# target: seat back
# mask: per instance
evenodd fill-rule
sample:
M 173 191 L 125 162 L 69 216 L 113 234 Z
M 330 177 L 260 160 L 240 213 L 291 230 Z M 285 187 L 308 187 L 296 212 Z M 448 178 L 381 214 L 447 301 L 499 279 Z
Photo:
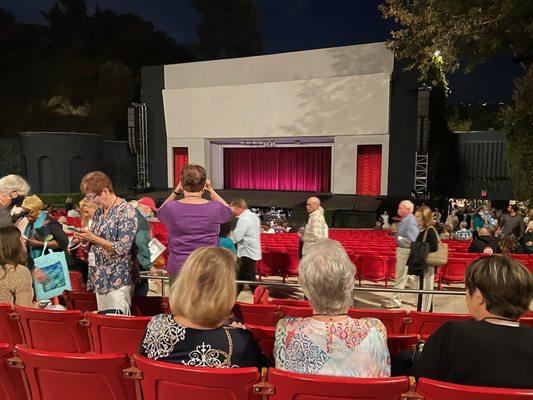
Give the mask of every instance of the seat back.
M 278 305 L 283 305 L 295 307 L 302 307 L 309 308 L 310 304 L 308 300 L 287 299 L 280 299 L 272 298 L 268 303 L 280 306 Z
M 84 291 L 83 277 L 81 273 L 77 271 L 69 271 L 69 276 L 70 278 L 72 291 L 80 291 L 78 292 Z
M 125 353 L 129 355 L 133 354 L 139 351 L 140 344 L 147 326 L 152 317 L 132 317 L 101 315 L 87 312 L 86 317 L 89 325 L 93 343 L 94 353 Z
M 80 323 L 83 318 L 82 312 L 77 310 L 67 311 L 56 311 L 35 309 L 17 306 L 15 309 L 19 316 L 26 344 L 29 348 L 62 352 L 82 353 L 90 351 L 90 346 L 88 332 Z
M 409 381 L 407 377 L 381 378 L 347 378 L 324 376 L 317 376 L 293 373 L 271 368 L 268 372 L 268 382 L 275 386 L 275 393 L 269 400 L 328 400 L 333 399 L 346 400 L 350 399 L 395 400 L 399 399 L 401 394 L 409 391 Z
M 237 368 L 231 369 L 197 368 L 156 361 L 134 354 L 134 362 L 142 374 L 141 386 L 144 400 L 164 400 L 168 399 L 179 400 L 191 399 L 198 400 L 251 400 L 252 386 L 259 380 L 259 371 L 255 368 Z
M 79 292 L 73 291 L 66 291 L 67 302 L 68 308 L 74 310 L 79 310 L 83 312 L 90 312 L 95 311 L 98 309 L 96 300 L 96 296 L 94 292 L 89 292 L 83 291 Z
M 265 286 L 259 285 L 255 288 L 253 295 L 253 303 L 256 304 L 266 304 L 268 303 L 269 295 L 269 290 L 264 287 Z
M 31 349 L 17 346 L 16 353 L 22 362 L 33 400 L 90 400 L 99 399 L 130 400 L 136 398 L 134 381 L 123 378 L 122 371 L 130 366 L 130 362 L 125 354 L 82 354 L 62 353 Z
M 9 304 L 0 304 L 0 343 L 8 343 L 13 345 L 23 343 L 23 338 L 21 332 L 20 326 L 18 322 L 18 316 L 14 312 L 13 307 Z
M 167 305 L 162 297 L 156 296 L 133 296 L 131 303 L 132 312 L 138 316 L 153 316 L 159 314 L 166 313 L 168 309 Z
M 445 281 L 452 282 L 464 282 L 464 274 L 467 268 L 470 263 L 470 260 L 465 258 L 449 258 L 447 263 L 442 267 L 442 277 Z
M 359 263 L 357 266 L 357 270 L 356 272 L 359 279 L 375 281 L 379 280 L 383 280 L 387 277 L 388 269 L 387 258 L 382 256 L 374 255 L 370 255 L 362 254 L 359 259 Z
M 276 305 L 266 304 L 251 304 L 236 302 L 233 311 L 234 314 L 237 318 L 242 320 L 245 324 L 249 324 L 265 326 L 276 326 L 278 320 L 277 307 Z
M 387 345 L 391 356 L 397 356 L 400 352 L 409 350 L 413 350 L 413 348 L 416 344 L 419 338 L 418 334 L 393 334 L 387 336 Z
M 425 378 L 420 378 L 417 384 L 416 392 L 423 395 L 425 400 L 446 400 L 450 399 L 473 400 L 516 400 L 529 399 L 533 398 L 533 389 L 510 389 L 461 385 L 438 381 Z
M 528 327 L 533 327 L 533 316 L 531 315 L 523 315 L 519 320 L 521 325 L 530 326 Z
M 251 332 L 253 336 L 261 348 L 263 352 L 263 354 L 270 358 L 273 356 L 273 350 L 275 338 L 275 327 L 268 327 L 249 324 L 245 326 Z
M 436 313 L 432 313 L 413 311 L 408 315 L 410 321 L 407 325 L 407 333 L 418 334 L 424 337 L 428 337 L 442 325 L 448 321 L 455 320 L 462 321 L 472 319 L 472 316 L 468 314 Z
M 279 315 L 282 317 L 300 317 L 304 318 L 307 317 L 311 317 L 314 313 L 312 307 L 290 306 L 284 305 L 280 305 L 279 308 Z
M 348 311 L 348 315 L 353 318 L 376 318 L 382 321 L 386 328 L 388 334 L 400 334 L 405 333 L 405 322 L 408 315 L 407 310 L 391 310 L 369 309 L 350 308 Z
M 19 400 L 26 399 L 26 396 L 20 371 L 9 367 L 8 366 L 7 360 L 13 356 L 13 346 L 6 343 L 0 343 L 0 399 L 9 400 Z

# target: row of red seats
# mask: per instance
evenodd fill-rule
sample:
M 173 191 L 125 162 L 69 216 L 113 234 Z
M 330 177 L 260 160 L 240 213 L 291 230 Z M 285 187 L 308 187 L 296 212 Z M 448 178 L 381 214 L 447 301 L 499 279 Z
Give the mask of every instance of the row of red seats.
M 367 317 L 376 318 L 382 321 L 390 334 L 415 334 L 427 337 L 440 327 L 444 323 L 451 320 L 467 320 L 472 318 L 469 314 L 435 313 L 401 310 L 364 309 L 352 308 L 348 310 L 348 315 L 354 318 L 363 318 Z M 287 317 L 309 317 L 313 315 L 313 309 L 303 304 L 290 305 L 291 299 L 283 303 L 276 302 L 267 304 L 252 304 L 236 302 L 234 309 L 234 314 L 245 322 L 246 324 L 275 327 L 280 318 Z M 533 326 L 533 315 L 527 314 L 520 319 L 521 323 L 531 326 Z
M 259 371 L 255 368 L 222 369 L 189 367 L 155 361 L 135 354 L 131 359 L 125 355 L 116 353 L 103 355 L 59 353 L 25 348 L 21 346 L 13 347 L 7 344 L 0 344 L 0 393 L 5 400 L 31 399 L 36 400 L 68 400 L 75 398 L 82 400 L 94 399 L 137 400 L 189 399 L 202 400 L 220 399 L 225 400 L 249 400 L 254 399 L 289 400 L 304 399 L 323 400 L 335 398 L 349 400 L 364 399 L 387 400 L 411 399 L 441 400 L 455 398 L 467 400 L 495 400 L 531 398 L 532 390 L 472 387 L 435 381 L 423 378 L 410 390 L 408 377 L 376 378 L 346 378 L 297 374 L 272 368 Z

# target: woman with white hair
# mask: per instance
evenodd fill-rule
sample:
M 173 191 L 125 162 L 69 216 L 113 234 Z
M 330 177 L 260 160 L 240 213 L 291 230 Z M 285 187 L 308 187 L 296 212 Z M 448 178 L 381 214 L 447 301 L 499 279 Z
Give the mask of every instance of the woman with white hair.
M 12 220 L 10 212 L 13 204 L 17 202 L 17 199 L 25 196 L 29 193 L 30 187 L 28 183 L 21 177 L 17 175 L 12 174 L 0 178 L 0 227 L 12 225 Z
M 316 242 L 301 260 L 299 268 L 299 282 L 313 309 L 314 316 L 305 318 L 284 318 L 278 322 L 275 335 L 274 355 L 276 367 L 283 370 L 300 373 L 352 377 L 390 377 L 390 358 L 387 346 L 387 335 L 385 326 L 377 319 L 371 318 L 353 319 L 346 314 L 353 302 L 353 291 L 355 268 L 344 249 L 338 242 L 326 238 Z

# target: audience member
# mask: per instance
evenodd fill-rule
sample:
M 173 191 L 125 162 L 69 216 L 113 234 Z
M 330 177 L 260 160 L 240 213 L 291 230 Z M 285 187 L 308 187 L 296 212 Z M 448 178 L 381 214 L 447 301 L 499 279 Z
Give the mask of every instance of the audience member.
M 382 322 L 374 318 L 352 319 L 346 313 L 352 305 L 355 268 L 344 249 L 338 242 L 323 238 L 315 243 L 301 260 L 298 280 L 313 309 L 314 316 L 305 318 L 286 317 L 278 322 L 275 335 L 274 354 L 276 368 L 293 372 L 318 375 L 327 375 L 353 377 L 390 377 L 390 358 L 387 346 L 387 336 L 386 329 Z
M 416 218 L 413 214 L 414 208 L 414 204 L 408 200 L 403 200 L 398 207 L 398 214 L 401 219 L 397 227 L 396 234 L 396 240 L 397 244 L 396 251 L 395 288 L 404 289 L 408 280 L 407 269 L 407 262 L 410 252 L 410 243 L 416 241 L 420 230 L 418 226 Z M 387 308 L 401 308 L 403 295 L 399 294 L 395 294 L 391 299 L 382 303 L 382 307 Z
M 149 222 L 157 222 L 159 221 L 156 216 L 157 214 L 157 208 L 155 202 L 152 197 L 141 197 L 137 202 L 137 208 Z
M 34 195 L 25 198 L 22 204 L 23 212 L 27 214 L 28 223 L 23 234 L 26 238 L 30 256 L 34 259 L 41 256 L 43 252 L 45 244 L 47 248 L 59 251 L 64 251 L 68 261 L 71 261 L 69 257 L 70 253 L 68 249 L 69 241 L 67 236 L 63 229 L 61 224 L 50 216 L 44 210 L 44 204 L 38 196 Z
M 420 232 L 416 238 L 416 242 L 424 242 L 429 244 L 429 253 L 438 251 L 439 238 L 436 230 L 434 226 L 435 222 L 433 219 L 434 215 L 429 207 L 423 206 L 417 210 L 417 222 L 420 228 Z M 434 286 L 434 279 L 436 266 L 430 266 L 426 265 L 420 277 L 420 289 L 425 290 L 433 290 Z M 432 311 L 432 301 L 433 295 L 429 294 L 418 295 L 418 301 L 417 310 L 427 312 Z
M 472 233 L 471 231 L 467 229 L 467 221 L 463 221 L 459 223 L 460 229 L 456 232 L 455 232 L 454 236 L 456 240 L 467 241 L 472 240 Z
M 387 211 L 385 210 L 384 209 L 383 214 L 381 214 L 382 227 L 385 231 L 386 230 L 390 229 L 389 216 Z
M 438 231 L 440 240 L 441 239 L 451 239 L 452 237 L 452 230 L 451 226 L 447 225 L 445 225 L 441 223 L 438 227 L 439 229 Z
M 479 236 L 479 230 L 485 226 L 484 215 L 485 215 L 483 207 L 478 207 L 473 217 L 473 234 L 474 238 L 478 238 Z
M 102 172 L 96 171 L 84 176 L 81 182 L 80 188 L 87 201 L 92 202 L 97 206 L 90 229 L 84 228 L 74 235 L 88 246 L 88 256 L 89 274 L 87 286 L 95 291 L 99 311 L 110 310 L 121 310 L 125 315 L 129 313 L 133 288 L 132 275 L 132 248 L 138 225 L 135 209 L 124 200 L 116 195 L 110 178 Z
M 33 296 L 32 277 L 30 271 L 25 266 L 27 259 L 24 240 L 19 230 L 13 226 L 0 227 L 0 303 L 14 304 L 27 307 L 32 306 Z
M 230 229 L 230 224 L 231 223 L 227 222 L 225 223 L 220 225 L 219 241 L 218 246 L 230 250 L 233 254 L 237 255 L 237 250 L 234 244 L 232 239 L 229 237 L 231 232 Z
M 232 211 L 238 218 L 236 227 L 232 234 L 233 241 L 237 246 L 237 256 L 239 259 L 239 265 L 238 280 L 256 281 L 256 262 L 262 259 L 261 245 L 261 241 L 260 237 L 261 233 L 260 221 L 258 216 L 248 209 L 247 203 L 242 199 L 237 199 L 231 203 Z M 242 290 L 242 286 L 239 285 L 238 293 Z
M 24 197 L 29 193 L 30 187 L 28 183 L 20 176 L 14 174 L 5 176 L 0 179 L 0 227 L 12 225 L 11 207 L 16 199 Z
M 413 370 L 415 376 L 468 385 L 513 388 L 533 388 L 533 328 L 519 325 L 518 318 L 528 310 L 533 298 L 533 277 L 529 271 L 517 261 L 501 256 L 490 256 L 475 260 L 468 268 L 465 275 L 466 295 L 466 303 L 473 320 L 447 322 L 432 335 L 424 346 L 420 356 L 415 359 Z
M 522 217 L 518 213 L 518 206 L 515 204 L 510 204 L 507 209 L 508 213 L 503 215 L 503 218 L 501 224 L 501 231 L 503 236 L 507 236 L 511 234 L 516 229 L 518 229 L 517 235 L 514 235 L 519 239 L 523 236 L 524 232 L 524 222 Z
M 220 225 L 230 220 L 233 212 L 224 199 L 218 195 L 207 179 L 205 170 L 202 166 L 189 164 L 182 169 L 180 177 L 180 182 L 158 211 L 158 217 L 162 223 L 166 225 L 168 232 L 169 257 L 167 263 L 167 270 L 170 275 L 171 286 L 188 256 L 196 249 L 203 246 L 217 246 L 220 229 Z M 210 194 L 212 201 L 207 200 L 202 197 L 205 190 Z M 181 191 L 184 197 L 178 200 Z
M 151 229 L 148 220 L 148 215 L 141 211 L 140 203 L 137 203 L 136 214 L 138 224 L 133 247 L 133 281 L 135 287 L 133 295 L 136 296 L 147 296 L 149 288 L 149 283 L 148 279 L 141 279 L 139 275 L 140 271 L 150 271 L 153 275 L 157 275 L 158 273 L 151 260 L 151 255 L 148 245 L 151 240 Z
M 458 218 L 455 210 L 452 210 L 448 215 L 446 219 L 445 224 L 446 226 L 450 226 L 451 228 L 450 232 L 456 230 L 459 224 Z
M 311 197 L 307 200 L 306 209 L 309 214 L 309 218 L 302 236 L 303 246 L 302 251 L 302 255 L 305 255 L 308 250 L 312 247 L 317 240 L 329 237 L 328 236 L 328 228 L 324 216 L 324 212 L 321 206 L 320 199 L 316 197 Z
M 529 220 L 524 235 L 521 240 L 518 252 L 522 254 L 533 254 L 533 220 Z
M 501 250 L 495 238 L 491 236 L 489 229 L 485 227 L 479 229 L 479 237 L 473 240 L 473 241 L 468 249 L 468 253 L 481 253 L 490 254 L 501 253 Z
M 140 347 L 140 354 L 153 359 L 163 361 L 197 367 L 229 368 L 238 367 L 266 367 L 265 358 L 250 332 L 242 327 L 227 325 L 237 296 L 235 280 L 237 264 L 235 256 L 229 250 L 216 247 L 203 247 L 195 250 L 186 261 L 171 291 L 170 300 L 171 314 L 162 314 L 154 316 L 148 325 Z

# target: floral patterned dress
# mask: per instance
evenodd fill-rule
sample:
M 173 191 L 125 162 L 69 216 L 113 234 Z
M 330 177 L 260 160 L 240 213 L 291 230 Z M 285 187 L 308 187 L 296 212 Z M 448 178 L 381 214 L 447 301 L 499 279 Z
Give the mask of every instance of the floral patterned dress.
M 371 318 L 355 319 L 351 318 L 338 322 L 324 322 L 311 318 L 290 318 L 281 319 L 277 325 L 275 334 L 274 355 L 276 368 L 297 373 L 351 377 L 390 377 L 390 357 L 387 345 L 387 336 L 386 329 L 382 322 L 377 319 Z
M 134 242 L 138 222 L 136 215 L 136 209 L 123 200 L 111 207 L 107 215 L 104 216 L 102 208 L 97 208 L 94 215 L 91 230 L 94 234 L 112 243 L 112 249 L 109 253 L 102 246 L 90 245 L 88 251 L 94 253 L 95 257 L 95 267 L 89 267 L 88 286 L 88 290 L 93 290 L 98 294 L 106 294 L 111 291 L 117 290 L 124 286 L 132 284 L 132 253 L 131 249 Z
M 148 325 L 140 347 L 140 354 L 152 359 L 197 367 L 231 368 L 238 367 L 267 367 L 267 361 L 258 345 L 249 331 L 239 328 L 224 326 L 214 329 L 205 330 L 195 329 L 183 326 L 176 322 L 170 314 L 161 314 L 153 317 Z

